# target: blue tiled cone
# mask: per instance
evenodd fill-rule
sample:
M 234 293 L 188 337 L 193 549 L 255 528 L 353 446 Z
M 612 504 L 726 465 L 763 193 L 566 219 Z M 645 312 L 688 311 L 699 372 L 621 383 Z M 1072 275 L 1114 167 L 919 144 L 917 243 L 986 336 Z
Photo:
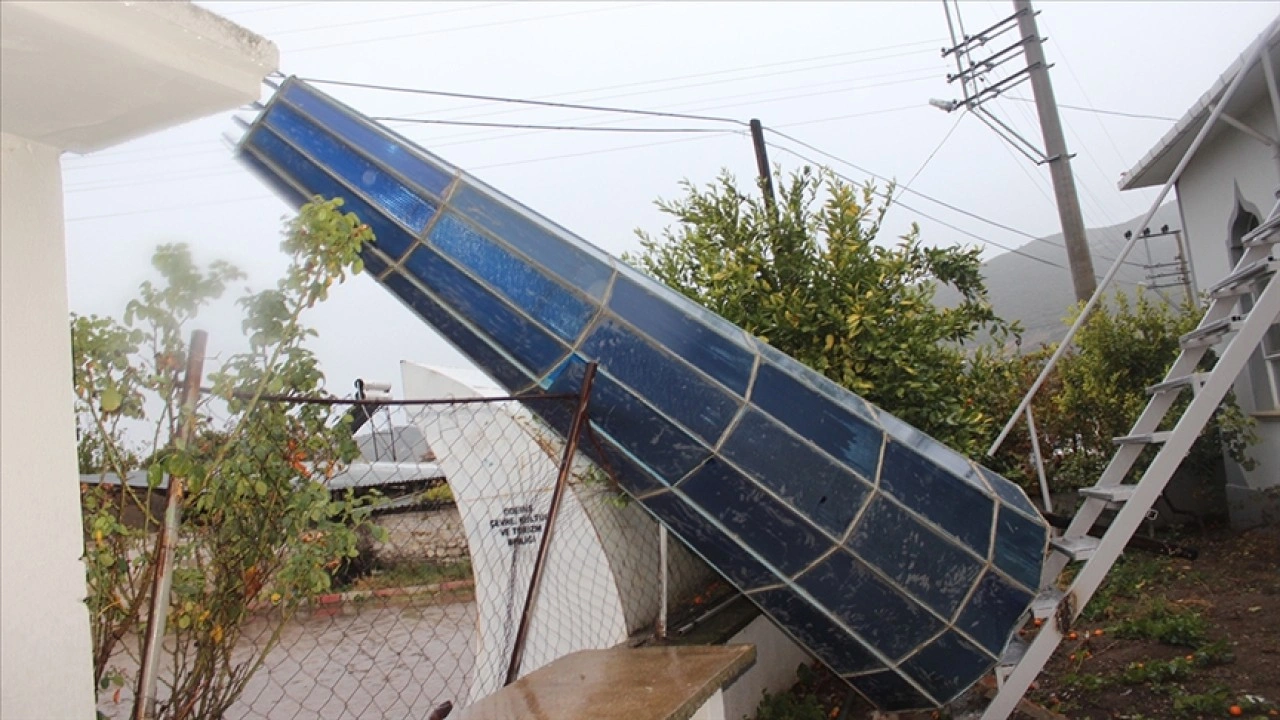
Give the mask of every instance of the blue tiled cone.
M 583 450 L 608 468 L 642 505 L 749 597 L 784 630 L 883 710 L 926 709 L 946 704 L 988 672 L 1030 606 L 1047 542 L 1047 527 L 1021 489 L 866 402 L 731 324 L 303 82 L 289 79 L 240 143 L 241 159 L 293 203 L 313 195 L 339 198 L 373 228 L 377 238 L 364 252 L 365 268 L 408 307 L 514 395 L 543 391 L 576 393 L 588 362 L 600 366 L 588 408 L 599 443 Z M 569 413 L 541 402 L 529 404 L 552 427 L 565 434 Z

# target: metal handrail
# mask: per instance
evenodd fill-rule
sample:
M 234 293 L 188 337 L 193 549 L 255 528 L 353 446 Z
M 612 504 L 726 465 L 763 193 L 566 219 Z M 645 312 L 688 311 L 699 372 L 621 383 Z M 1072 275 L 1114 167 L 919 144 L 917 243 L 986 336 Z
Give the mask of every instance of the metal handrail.
M 1272 22 L 1269 27 L 1243 54 L 1241 68 L 1215 104 L 1208 118 L 1153 201 L 1151 207 L 1137 225 L 1139 231 L 1148 225 L 1166 197 L 1223 113 L 1227 103 L 1238 89 L 1251 66 L 1258 60 L 1280 28 L 1280 20 Z M 1133 232 L 1130 237 L 1082 310 L 987 452 L 987 456 L 994 456 L 1020 417 L 1026 413 L 1037 392 L 1070 346 L 1073 339 L 1115 278 L 1123 264 L 1141 236 L 1141 232 Z

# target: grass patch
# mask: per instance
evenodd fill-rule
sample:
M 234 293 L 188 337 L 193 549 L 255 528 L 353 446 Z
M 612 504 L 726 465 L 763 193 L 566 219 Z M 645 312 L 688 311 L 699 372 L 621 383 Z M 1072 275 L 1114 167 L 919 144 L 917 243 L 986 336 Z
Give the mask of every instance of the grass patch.
M 1080 617 L 1088 622 L 1116 618 L 1129 605 L 1150 594 L 1152 588 L 1160 586 L 1167 580 L 1172 561 L 1168 558 L 1141 554 L 1123 555 L 1108 574 L 1104 582 L 1084 609 Z
M 1204 643 L 1208 629 L 1208 623 L 1200 613 L 1168 601 L 1163 596 L 1156 596 L 1142 603 L 1131 616 L 1120 620 L 1113 629 L 1114 635 L 1121 638 L 1154 640 L 1167 645 L 1197 648 Z
M 369 590 L 430 585 L 452 581 L 472 579 L 472 568 L 469 560 L 462 560 L 457 562 L 437 564 L 431 563 L 403 563 L 375 570 L 369 575 L 358 580 L 354 585 L 355 589 Z
M 1182 717 L 1195 718 L 1207 715 L 1218 716 L 1225 716 L 1232 703 L 1232 692 L 1225 686 L 1218 685 L 1205 692 L 1197 693 L 1188 693 L 1183 689 L 1175 687 L 1172 694 L 1172 703 L 1174 712 Z

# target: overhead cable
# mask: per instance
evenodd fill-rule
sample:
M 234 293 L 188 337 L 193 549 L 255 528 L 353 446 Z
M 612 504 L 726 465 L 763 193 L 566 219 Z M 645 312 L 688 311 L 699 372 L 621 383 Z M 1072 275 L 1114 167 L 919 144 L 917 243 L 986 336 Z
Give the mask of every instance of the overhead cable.
M 1033 255 L 1021 250 L 984 237 L 924 212 L 901 201 L 890 198 L 884 191 L 878 190 L 876 194 L 883 199 L 901 207 L 913 213 L 975 240 L 985 245 L 991 245 L 1039 263 L 1067 271 L 1066 267 L 1050 260 Z M 823 163 L 783 145 L 775 143 L 767 143 L 772 147 L 792 155 L 816 166 L 827 166 Z M 857 183 L 857 181 L 831 168 L 832 173 L 844 180 L 851 183 Z
M 506 97 L 393 86 L 315 78 L 299 78 L 309 83 L 361 88 L 392 92 L 479 100 L 515 104 L 616 113 L 643 116 L 727 123 L 746 127 L 746 122 L 732 118 L 635 109 Z

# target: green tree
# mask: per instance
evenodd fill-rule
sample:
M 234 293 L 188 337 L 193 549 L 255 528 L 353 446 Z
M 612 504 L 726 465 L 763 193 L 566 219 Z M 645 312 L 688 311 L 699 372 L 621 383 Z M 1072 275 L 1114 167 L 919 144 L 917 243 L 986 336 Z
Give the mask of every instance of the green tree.
M 854 392 L 961 451 L 976 457 L 995 420 L 974 402 L 964 345 L 988 332 L 1000 338 L 1012 328 L 994 316 L 983 282 L 978 248 L 928 247 L 921 242 L 916 226 L 891 245 L 880 240 L 881 223 L 889 205 L 872 185 L 853 186 L 827 171 L 806 169 L 776 180 L 779 191 L 776 214 L 753 192 L 743 193 L 728 173 L 703 189 L 686 182 L 683 197 L 673 201 L 658 200 L 658 207 L 677 221 L 656 238 L 638 230 L 643 252 L 627 261 Z M 947 308 L 932 302 L 939 285 L 949 285 L 960 293 L 960 303 Z
M 222 717 L 279 638 L 280 629 L 302 603 L 330 586 L 330 570 L 356 553 L 357 533 L 368 524 L 368 506 L 351 495 L 334 500 L 324 481 L 358 454 L 348 428 L 329 407 L 263 402 L 266 393 L 310 394 L 322 390 L 323 377 L 305 341 L 315 333 L 300 322 L 305 311 L 325 298 L 330 288 L 361 268 L 358 251 L 373 235 L 353 214 L 340 212 L 341 201 L 315 199 L 286 225 L 282 247 L 291 264 L 275 288 L 241 298 L 248 348 L 208 374 L 212 387 L 195 412 L 193 441 L 184 443 L 177 430 L 186 419 L 180 401 L 188 327 L 204 305 L 219 297 L 241 272 L 222 262 L 201 270 L 183 245 L 163 245 L 152 259 L 162 283 L 143 282 L 139 298 L 127 304 L 122 321 L 96 317 L 72 317 L 72 339 L 82 472 L 98 473 L 104 481 L 82 487 L 87 575 L 94 646 L 95 678 L 104 690 L 127 681 L 111 663 L 120 651 L 138 656 L 155 564 L 155 533 L 160 523 L 155 496 L 165 475 L 185 478 L 187 485 L 167 628 L 174 651 L 158 716 L 173 719 Z M 270 630 L 266 640 L 238 642 L 255 611 Z M 124 482 L 134 470 L 145 472 L 145 489 Z M 140 440 L 139 426 L 151 427 Z
M 1057 491 L 1095 484 L 1116 450 L 1112 438 L 1126 435 L 1150 399 L 1144 389 L 1161 381 L 1180 353 L 1179 338 L 1199 325 L 1204 307 L 1191 302 L 1177 306 L 1142 292 L 1132 299 L 1122 291 L 1097 306 L 1036 397 L 1033 408 L 1050 482 Z M 987 349 L 975 356 L 973 375 L 981 380 L 979 402 L 1004 419 L 1012 412 L 1054 348 L 1049 346 L 1028 354 L 1009 356 Z M 1248 468 L 1254 464 L 1246 451 L 1255 438 L 1251 422 L 1241 411 L 1229 393 L 1182 463 L 1182 468 L 1208 480 L 1225 453 Z M 1035 480 L 1026 425 L 1019 423 L 990 465 L 1029 487 Z M 1184 391 L 1164 420 L 1161 429 L 1169 429 L 1190 401 L 1191 394 Z M 1155 448 L 1149 448 L 1135 465 L 1135 475 L 1145 469 L 1155 454 Z M 1211 353 L 1201 364 L 1201 371 L 1211 369 L 1214 359 Z

